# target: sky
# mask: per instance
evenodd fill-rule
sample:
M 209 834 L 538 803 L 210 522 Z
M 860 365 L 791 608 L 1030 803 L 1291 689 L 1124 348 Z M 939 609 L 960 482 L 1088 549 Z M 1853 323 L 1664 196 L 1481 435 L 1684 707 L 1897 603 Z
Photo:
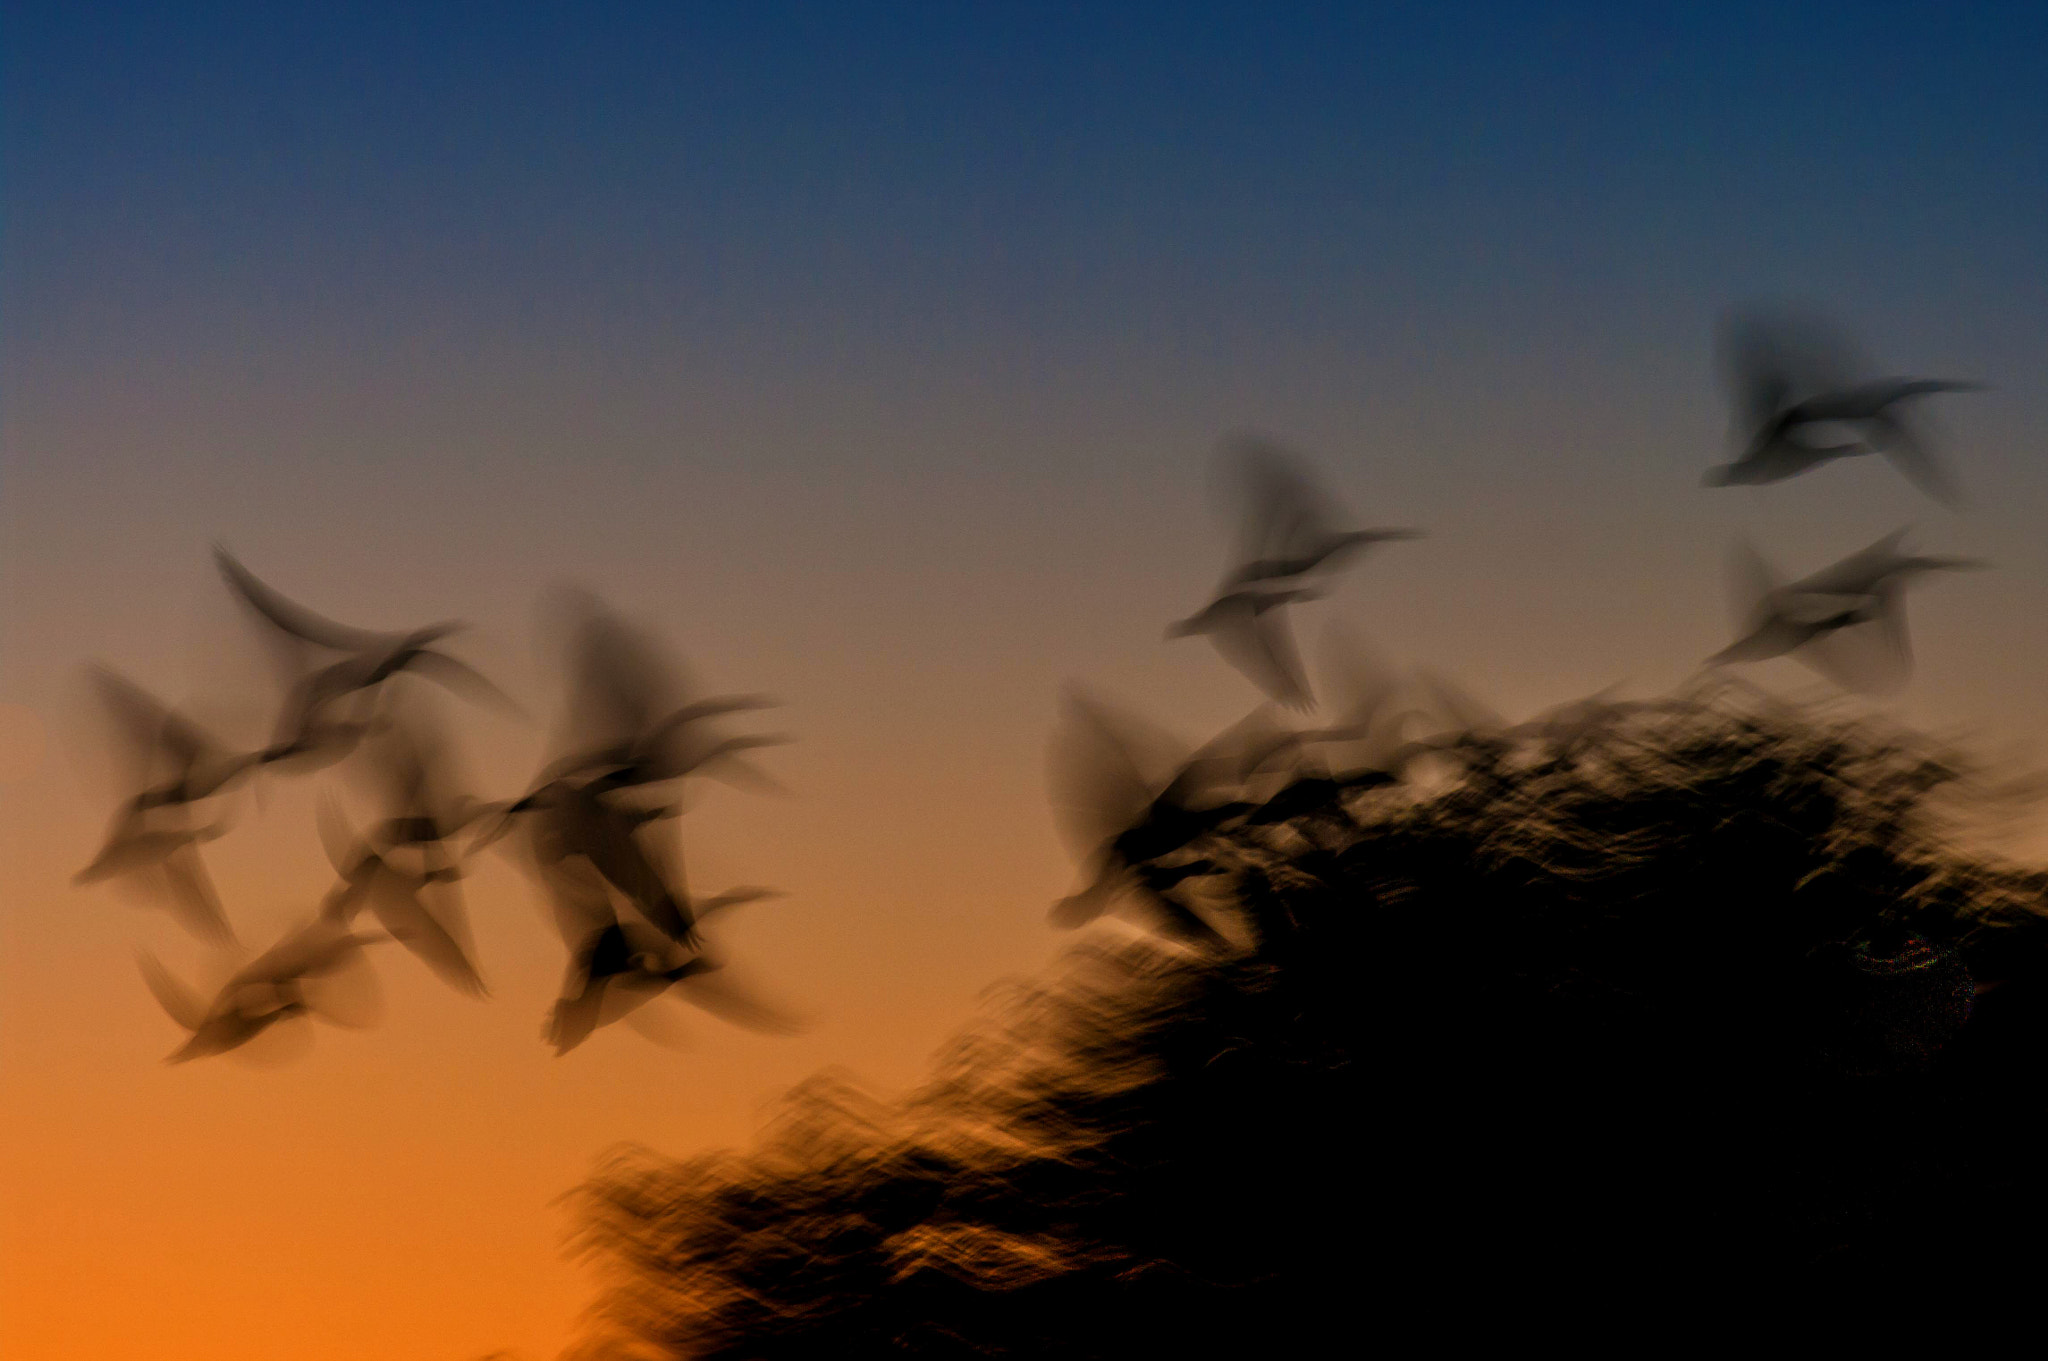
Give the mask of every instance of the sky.
M 826 1067 L 901 1091 L 998 980 L 1040 968 L 1071 942 L 1044 921 L 1075 872 L 1047 811 L 1043 756 L 1063 685 L 1078 680 L 1196 739 L 1245 713 L 1260 696 L 1199 640 L 1164 641 L 1164 625 L 1201 607 L 1230 547 L 1209 486 L 1218 439 L 1256 430 L 1303 451 L 1360 521 L 1428 529 L 1371 557 L 1301 620 L 1346 619 L 1393 657 L 1441 669 L 1512 717 L 1614 684 L 1658 694 L 1729 640 L 1723 559 L 1740 533 L 1789 571 L 1810 571 L 1906 523 L 1926 547 L 1998 563 L 1915 591 L 1909 721 L 1998 748 L 2040 749 L 2048 506 L 2048 96 L 2039 5 L 1072 6 L 8 5 L 0 49 L 0 1346 L 7 1356 L 299 1361 L 553 1356 L 590 1298 L 561 1197 L 621 1142 L 683 1156 L 747 1140 L 790 1085 Z M 562 957 L 514 863 L 487 852 L 466 882 L 491 1001 L 460 998 L 403 957 L 383 966 L 389 1016 L 279 1069 L 160 1061 L 182 1039 L 136 976 L 138 948 L 198 978 L 207 962 L 167 919 L 73 883 L 120 796 L 94 758 L 83 667 L 98 660 L 253 742 L 268 722 L 260 671 L 208 557 L 216 542 L 307 606 L 369 628 L 466 620 L 452 646 L 541 717 L 559 702 L 559 666 L 536 642 L 536 600 L 577 580 L 673 643 L 708 689 L 771 692 L 781 799 L 708 787 L 681 821 L 692 887 L 771 883 L 789 895 L 737 913 L 725 937 L 736 967 L 812 1022 L 788 1039 L 678 1012 L 692 1046 L 676 1052 L 615 1027 L 559 1060 L 538 1039 Z M 1713 328 L 1730 306 L 1803 303 L 1838 319 L 1883 369 L 1989 383 L 1928 407 L 1969 500 L 1950 513 L 1868 458 L 1765 489 L 1703 489 L 1701 471 L 1731 454 Z M 280 782 L 207 853 L 237 928 L 261 941 L 310 910 L 328 884 L 307 782 Z M 470 709 L 457 724 L 480 794 L 516 796 L 540 761 L 544 727 Z M 1758 680 L 1809 687 L 1796 664 L 1771 662 Z

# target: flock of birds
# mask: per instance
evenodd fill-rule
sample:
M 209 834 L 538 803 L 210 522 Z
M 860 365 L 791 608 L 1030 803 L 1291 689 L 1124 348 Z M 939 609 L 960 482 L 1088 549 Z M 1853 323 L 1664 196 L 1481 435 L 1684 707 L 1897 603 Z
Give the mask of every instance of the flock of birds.
M 1292 607 L 1325 596 L 1335 575 L 1377 545 L 1422 537 L 1416 529 L 1353 529 L 1304 461 L 1268 444 L 1247 440 L 1225 447 L 1225 469 L 1243 513 L 1239 544 L 1210 603 L 1167 629 L 1168 639 L 1201 634 L 1271 701 L 1196 750 L 1078 690 L 1070 691 L 1051 755 L 1053 798 L 1087 870 L 1083 888 L 1054 905 L 1054 923 L 1078 926 L 1130 897 L 1150 904 L 1157 923 L 1184 940 L 1222 940 L 1187 892 L 1215 874 L 1210 833 L 1243 820 L 1275 823 L 1341 789 L 1370 788 L 1414 779 L 1418 763 L 1476 743 L 1496 747 L 1531 735 L 1568 746 L 1574 730 L 1621 706 L 1604 691 L 1515 726 L 1441 676 L 1420 672 L 1404 681 L 1354 638 L 1334 631 L 1325 652 L 1336 721 L 1321 728 L 1296 728 L 1274 711 L 1316 707 L 1289 618 Z M 1911 408 L 1929 395 L 1982 390 L 1979 383 L 1875 375 L 1838 331 L 1813 316 L 1756 312 L 1732 317 L 1722 336 L 1722 359 L 1734 400 L 1737 459 L 1705 473 L 1706 486 L 1760 485 L 1787 480 L 1839 459 L 1881 453 L 1920 490 L 1948 507 L 1960 504 L 1956 482 L 1917 425 Z M 1852 693 L 1883 694 L 1903 686 L 1912 668 L 1903 604 L 1907 584 L 1930 573 L 1985 567 L 1982 561 L 1911 553 L 1903 528 L 1809 576 L 1786 582 L 1745 539 L 1736 545 L 1731 572 L 1740 636 L 1706 660 L 1703 670 L 1790 656 Z
M 144 954 L 141 971 L 160 1004 L 190 1035 L 172 1062 L 237 1049 L 308 1016 L 361 1025 L 375 1009 L 367 948 L 395 941 L 461 993 L 484 996 L 459 888 L 467 858 L 516 830 L 569 955 L 564 986 L 544 1033 L 559 1054 L 616 1019 L 647 1021 L 645 1002 L 669 992 L 757 1029 L 788 1029 L 789 1018 L 724 980 L 697 927 L 707 916 L 772 894 L 751 886 L 696 900 L 685 892 L 672 833 L 682 782 L 703 775 L 762 792 L 780 788 L 746 754 L 781 737 L 723 732 L 721 719 L 772 704 L 759 694 L 693 698 L 655 641 L 585 593 L 568 593 L 569 695 L 549 760 L 523 795 L 490 803 L 457 790 L 447 740 L 423 692 L 436 689 L 509 711 L 517 708 L 494 684 L 438 646 L 460 626 L 443 623 L 396 635 L 343 626 L 289 601 L 217 549 L 219 571 L 273 649 L 286 683 L 270 742 L 235 752 L 116 672 L 96 668 L 93 681 L 129 755 L 133 788 L 81 882 L 118 878 L 139 884 L 236 965 L 209 1001 Z M 1088 867 L 1085 885 L 1053 907 L 1054 923 L 1074 927 L 1135 896 L 1171 934 L 1198 943 L 1224 940 L 1188 893 L 1218 870 L 1199 850 L 1211 831 L 1239 819 L 1277 823 L 1337 791 L 1412 780 L 1417 762 L 1477 740 L 1498 745 L 1533 733 L 1555 743 L 1617 706 L 1604 692 L 1514 726 L 1441 676 L 1398 677 L 1356 639 L 1334 629 L 1325 664 L 1334 674 L 1333 722 L 1299 728 L 1276 712 L 1316 706 L 1289 620 L 1291 607 L 1325 596 L 1335 576 L 1377 546 L 1422 537 L 1416 529 L 1354 529 L 1302 459 L 1249 440 L 1230 447 L 1228 466 L 1243 512 L 1240 542 L 1212 599 L 1166 636 L 1200 635 L 1271 700 L 1198 750 L 1073 689 L 1053 742 L 1053 800 Z M 1913 421 L 1910 408 L 1931 394 L 1977 390 L 1974 382 L 1871 376 L 1844 339 L 1816 320 L 1758 314 L 1737 319 L 1723 336 L 1741 454 L 1704 477 L 1710 487 L 1778 482 L 1844 458 L 1881 453 L 1926 494 L 1954 506 L 1957 486 Z M 1706 661 L 1708 668 L 1790 655 L 1847 689 L 1875 694 L 1899 687 L 1911 668 L 1902 604 L 1906 584 L 1929 573 L 1986 565 L 1908 552 L 1903 529 L 1824 569 L 1788 583 L 1744 541 L 1733 562 L 1741 636 Z M 347 763 L 371 777 L 385 816 L 359 831 L 324 792 L 316 821 L 337 880 L 314 917 L 258 955 L 244 959 L 200 852 L 228 823 L 202 819 L 241 784 Z
M 215 558 L 227 586 L 253 617 L 286 679 L 272 738 L 254 750 L 233 750 L 114 670 L 96 666 L 91 677 L 137 791 L 118 807 L 103 846 L 78 881 L 120 880 L 139 888 L 220 953 L 230 973 L 209 999 L 144 953 L 139 962 L 150 992 L 190 1037 L 168 1059 L 179 1062 L 263 1043 L 274 1058 L 303 1046 L 308 1017 L 356 1027 L 374 1020 L 379 996 L 368 947 L 395 942 L 460 993 L 485 996 L 460 887 L 467 859 L 510 833 L 520 833 L 527 868 L 545 895 L 568 955 L 565 984 L 543 1033 L 559 1054 L 576 1047 L 598 1027 L 620 1019 L 647 1021 L 643 1004 L 671 992 L 745 1026 L 786 1030 L 790 1019 L 716 975 L 721 965 L 698 931 L 706 917 L 774 893 L 750 886 L 695 900 L 684 891 L 677 851 L 655 831 L 677 815 L 682 782 L 703 775 L 764 792 L 781 788 L 746 753 L 786 738 L 721 731 L 724 716 L 773 704 L 759 694 L 688 698 L 680 673 L 652 638 L 582 591 L 566 591 L 559 602 L 569 644 L 568 702 L 554 739 L 555 756 L 520 797 L 490 803 L 458 789 L 450 744 L 427 691 L 437 689 L 516 713 L 519 708 L 487 679 L 437 645 L 460 627 L 447 622 L 404 633 L 378 633 L 337 624 L 281 596 L 221 548 Z M 364 830 L 352 827 L 332 790 L 321 789 L 315 820 L 337 880 L 315 915 L 251 958 L 242 949 L 203 861 L 201 846 L 227 832 L 226 799 L 244 785 L 345 764 L 375 787 L 383 816 Z

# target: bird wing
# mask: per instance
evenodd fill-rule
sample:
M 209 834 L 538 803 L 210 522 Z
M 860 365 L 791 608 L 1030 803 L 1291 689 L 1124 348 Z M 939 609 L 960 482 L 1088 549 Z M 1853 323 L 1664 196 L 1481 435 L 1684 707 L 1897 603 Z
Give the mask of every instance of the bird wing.
M 584 858 L 574 857 L 552 862 L 540 862 L 538 871 L 553 921 L 564 944 L 575 950 L 595 933 L 618 924 L 610 893 L 602 876 Z
M 169 972 L 160 962 L 146 952 L 138 952 L 137 961 L 147 987 L 167 1014 L 186 1030 L 197 1032 L 208 1014 L 208 1007 L 195 992 Z
M 625 963 L 626 946 L 616 921 L 573 942 L 571 957 L 566 967 L 562 994 L 553 1007 L 544 1034 L 559 1056 L 578 1046 L 601 1023 L 604 1000 Z
M 1211 794 L 1234 794 L 1244 781 L 1299 750 L 1301 734 L 1277 720 L 1270 705 L 1262 704 L 1203 744 L 1183 764 L 1158 801 L 1178 806 L 1192 806 Z
M 172 712 L 152 695 L 104 664 L 92 664 L 87 670 L 120 753 L 124 783 L 131 789 L 141 789 L 157 777 Z
M 568 758 L 576 753 L 630 747 L 678 705 L 686 683 L 680 666 L 650 634 L 616 615 L 594 594 L 579 587 L 562 587 L 555 594 L 549 608 L 565 640 L 568 676 L 567 708 L 555 736 L 554 749 Z
M 1870 366 L 1840 329 L 1815 313 L 1784 307 L 1750 308 L 1732 312 L 1723 318 L 1717 345 L 1721 369 L 1732 399 L 1738 429 L 1744 442 L 1790 405 L 1813 396 L 1853 385 Z
M 1953 509 L 1961 505 L 1961 493 L 1951 472 L 1925 441 L 1907 417 L 1900 413 L 1884 412 L 1868 421 L 1876 446 L 1908 480 L 1937 503 Z
M 372 938 L 353 933 L 346 923 L 324 912 L 284 935 L 275 945 L 239 969 L 223 988 L 224 993 L 237 988 L 282 984 L 344 966 L 351 954 Z
M 323 787 L 316 803 L 315 814 L 316 829 L 325 855 L 334 871 L 346 879 L 352 878 L 367 849 L 331 792 Z
M 577 1047 L 586 1040 L 598 1024 L 598 1009 L 609 980 L 586 980 L 587 986 L 576 994 L 559 997 L 552 1009 L 543 1036 L 554 1048 L 558 1057 Z
M 291 636 L 337 652 L 360 653 L 387 647 L 401 635 L 372 631 L 339 624 L 294 603 L 256 578 L 223 546 L 216 546 L 214 556 L 222 577 L 247 606 L 279 630 Z
M 1826 631 L 1798 649 L 1791 655 L 1831 682 L 1852 693 L 1879 696 L 1895 694 L 1904 687 L 1911 674 L 1911 650 L 1905 627 L 1903 587 L 1895 582 L 1879 588 L 1876 617 L 1866 622 Z
M 1095 855 L 1103 844 L 1137 822 L 1189 755 L 1186 744 L 1161 728 L 1110 705 L 1072 683 L 1064 690 L 1060 712 L 1047 748 L 1047 779 L 1055 820 L 1077 855 Z
M 1285 605 L 1273 604 L 1261 609 L 1250 596 L 1240 596 L 1242 602 L 1221 615 L 1208 636 L 1221 656 L 1273 699 L 1289 708 L 1306 709 L 1313 705 L 1293 636 L 1284 613 Z
M 1777 572 L 1744 536 L 1732 545 L 1728 560 L 1729 599 L 1733 616 L 1744 631 L 1754 631 L 1763 627 L 1766 621 L 1773 617 L 1772 602 L 1782 587 Z
M 1334 526 L 1338 517 L 1335 499 L 1322 487 L 1307 461 L 1278 445 L 1260 439 L 1240 438 L 1225 445 L 1225 458 L 1234 473 L 1241 500 L 1241 533 L 1238 557 L 1239 564 L 1276 564 L 1322 556 L 1339 536 Z M 1242 584 L 1244 566 L 1225 585 Z
M 1807 577 L 1794 582 L 1787 588 L 1789 593 L 1846 596 L 1871 595 L 1895 569 L 1906 537 L 1911 532 L 1908 526 L 1899 528 L 1865 548 Z
M 794 1013 L 761 995 L 757 990 L 734 976 L 727 967 L 712 971 L 691 973 L 676 984 L 675 991 L 679 998 L 732 1024 L 762 1033 L 788 1035 L 805 1030 L 805 1022 Z
M 355 950 L 342 955 L 335 966 L 305 979 L 300 986 L 308 1008 L 315 1015 L 331 1024 L 350 1029 L 365 1029 L 378 1024 L 384 1013 L 384 998 L 377 974 L 366 952 Z
M 696 919 L 700 923 L 711 916 L 748 903 L 788 896 L 784 891 L 761 886 L 740 886 L 693 902 L 692 909 Z
M 450 655 L 436 650 L 423 648 L 406 663 L 405 669 L 433 680 L 447 689 L 516 717 L 524 718 L 527 712 L 500 688 L 469 665 Z
M 188 841 L 172 848 L 158 865 L 168 903 L 179 920 L 198 937 L 214 945 L 233 945 L 235 936 L 194 843 Z
M 1744 636 L 1707 659 L 1706 665 L 1711 666 L 1763 660 L 1787 654 L 1811 641 L 1817 632 L 1814 626 L 1797 624 L 1773 615 Z
M 417 880 L 386 868 L 378 875 L 368 891 L 368 905 L 391 936 L 420 958 L 434 973 L 462 993 L 482 998 L 489 992 L 464 947 L 450 926 L 428 908 L 424 899 L 424 886 Z

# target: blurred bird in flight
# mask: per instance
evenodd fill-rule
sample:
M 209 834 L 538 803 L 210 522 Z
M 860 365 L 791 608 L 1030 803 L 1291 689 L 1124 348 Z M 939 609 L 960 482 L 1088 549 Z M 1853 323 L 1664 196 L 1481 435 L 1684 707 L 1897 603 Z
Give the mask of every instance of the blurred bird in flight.
M 1813 318 L 1743 313 L 1723 325 L 1722 356 L 1736 409 L 1736 427 L 1743 451 L 1734 462 L 1709 470 L 1704 479 L 1711 486 L 1764 484 L 1788 479 L 1834 459 L 1881 452 L 1926 495 L 1951 508 L 1961 502 L 1955 481 L 1908 416 L 1906 404 L 1936 393 L 1984 390 L 1977 382 L 1896 377 L 1867 377 L 1868 367 L 1833 329 Z
M 1206 634 L 1223 657 L 1269 696 L 1289 708 L 1308 709 L 1314 704 L 1284 607 L 1323 596 L 1322 584 L 1348 562 L 1378 543 L 1421 537 L 1421 531 L 1406 529 L 1339 529 L 1340 511 L 1303 460 L 1264 441 L 1241 439 L 1226 445 L 1223 454 L 1225 478 L 1242 509 L 1240 541 L 1233 562 L 1208 606 L 1168 627 L 1167 638 Z

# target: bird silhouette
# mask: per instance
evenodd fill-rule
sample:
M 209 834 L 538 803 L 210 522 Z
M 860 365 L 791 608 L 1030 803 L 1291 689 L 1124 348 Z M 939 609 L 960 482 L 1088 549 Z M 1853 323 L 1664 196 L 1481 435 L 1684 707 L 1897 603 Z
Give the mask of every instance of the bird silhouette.
M 1722 352 L 1734 397 L 1743 452 L 1734 462 L 1708 471 L 1707 485 L 1756 485 L 1784 480 L 1836 459 L 1880 452 L 1925 494 L 1947 506 L 1960 504 L 1956 482 L 1909 419 L 1905 406 L 1932 394 L 1983 390 L 1983 384 L 1969 381 L 1860 376 L 1869 367 L 1834 329 L 1812 317 L 1753 313 L 1736 316 L 1723 329 Z M 1854 436 L 1834 443 L 1821 442 L 1829 429 Z
M 566 632 L 569 697 L 553 743 L 559 754 L 544 768 L 537 785 L 560 779 L 602 778 L 608 790 L 671 782 L 698 773 L 759 792 L 785 792 L 778 783 L 743 758 L 742 752 L 789 741 L 782 735 L 726 735 L 715 730 L 715 720 L 732 713 L 776 706 L 771 698 L 753 693 L 686 699 L 690 687 L 684 669 L 646 631 L 624 620 L 588 591 L 568 586 L 558 591 L 554 606 L 557 623 Z
M 1281 607 L 1294 602 L 1318 598 L 1319 593 L 1305 589 L 1266 589 L 1244 588 L 1218 597 L 1193 616 L 1167 626 L 1168 639 L 1205 634 L 1224 658 L 1273 699 L 1291 708 L 1306 709 L 1313 705 L 1298 649 Z
M 377 686 L 402 671 L 427 677 L 449 688 L 516 714 L 519 707 L 473 668 L 431 645 L 464 627 L 447 621 L 402 633 L 381 633 L 338 624 L 292 602 L 256 578 L 223 547 L 215 547 L 216 565 L 233 592 L 268 627 L 266 632 L 289 680 L 272 743 L 262 756 L 266 763 L 293 761 L 303 766 L 331 763 L 346 755 L 373 725 L 367 707 Z M 316 658 L 337 653 L 340 658 L 320 663 Z
M 1733 597 L 1743 634 L 1707 661 L 1709 667 L 1790 655 L 1845 689 L 1868 694 L 1890 693 L 1903 686 L 1911 671 L 1911 654 L 1904 613 L 1904 588 L 1915 577 L 1936 571 L 1973 569 L 1988 565 L 1971 559 L 1925 557 L 1902 552 L 1904 528 L 1808 577 L 1785 584 L 1747 541 L 1739 541 L 1730 559 Z
M 323 916 L 346 926 L 366 909 L 396 939 L 452 987 L 470 996 L 483 997 L 488 990 L 474 962 L 474 946 L 460 889 L 461 865 L 446 840 L 493 809 L 468 796 L 448 792 L 446 741 L 416 713 L 389 720 L 367 743 L 368 764 L 382 786 L 387 816 L 364 835 L 357 835 L 331 797 L 323 797 L 316 814 L 322 842 L 340 881 L 323 903 Z
M 1236 565 L 1226 574 L 1218 595 L 1260 583 L 1282 583 L 1316 574 L 1331 573 L 1377 544 L 1424 537 L 1424 531 L 1412 529 L 1338 529 L 1341 516 L 1336 500 L 1320 484 L 1305 460 L 1267 441 L 1245 437 L 1226 443 L 1223 457 L 1242 498 L 1243 526 Z
M 1223 938 L 1202 915 L 1173 893 L 1186 879 L 1210 873 L 1214 865 L 1200 853 L 1209 836 L 1254 806 L 1237 796 L 1249 764 L 1260 764 L 1273 749 L 1262 722 L 1236 726 L 1194 753 L 1170 735 L 1069 686 L 1049 754 L 1048 772 L 1056 817 L 1082 859 L 1088 882 L 1052 907 L 1051 921 L 1069 929 L 1097 918 L 1127 896 L 1143 901 L 1169 933 L 1205 944 L 1221 944 Z
M 232 944 L 234 935 L 198 851 L 199 843 L 223 835 L 225 823 L 195 826 L 194 807 L 229 788 L 256 764 L 258 754 L 232 752 L 193 723 L 108 667 L 94 666 L 89 673 L 123 755 L 131 783 L 144 786 L 117 809 L 104 842 L 92 861 L 73 877 L 81 885 L 117 876 L 142 888 L 198 937 L 216 945 Z
M 190 1033 L 190 1038 L 165 1061 L 175 1063 L 241 1048 L 273 1028 L 298 1018 L 316 1015 L 335 1024 L 357 1026 L 370 1023 L 375 1007 L 374 975 L 368 974 L 361 948 L 382 938 L 353 932 L 324 913 L 282 938 L 276 945 L 235 971 L 208 1004 L 148 954 L 138 956 L 145 982 L 167 1014 Z
M 688 947 L 641 921 L 617 915 L 602 880 L 584 863 L 562 862 L 552 867 L 547 879 L 557 927 L 570 951 L 561 995 L 552 1008 L 543 1035 L 560 1056 L 583 1042 L 596 1028 L 635 1016 L 648 1001 L 667 993 L 747 1028 L 788 1034 L 799 1027 L 795 1019 L 736 984 L 713 979 L 726 965 L 699 946 Z M 693 905 L 699 922 L 729 907 L 780 895 L 773 890 L 748 887 L 731 890 Z
M 1378 543 L 1421 537 L 1421 531 L 1402 529 L 1339 530 L 1339 512 L 1304 460 L 1265 441 L 1243 438 L 1226 443 L 1222 452 L 1223 480 L 1241 505 L 1241 531 L 1234 559 L 1213 599 L 1199 612 L 1167 627 L 1167 638 L 1206 634 L 1223 658 L 1272 698 L 1289 707 L 1307 710 L 1314 702 L 1283 607 L 1323 596 L 1322 582 L 1350 560 Z

